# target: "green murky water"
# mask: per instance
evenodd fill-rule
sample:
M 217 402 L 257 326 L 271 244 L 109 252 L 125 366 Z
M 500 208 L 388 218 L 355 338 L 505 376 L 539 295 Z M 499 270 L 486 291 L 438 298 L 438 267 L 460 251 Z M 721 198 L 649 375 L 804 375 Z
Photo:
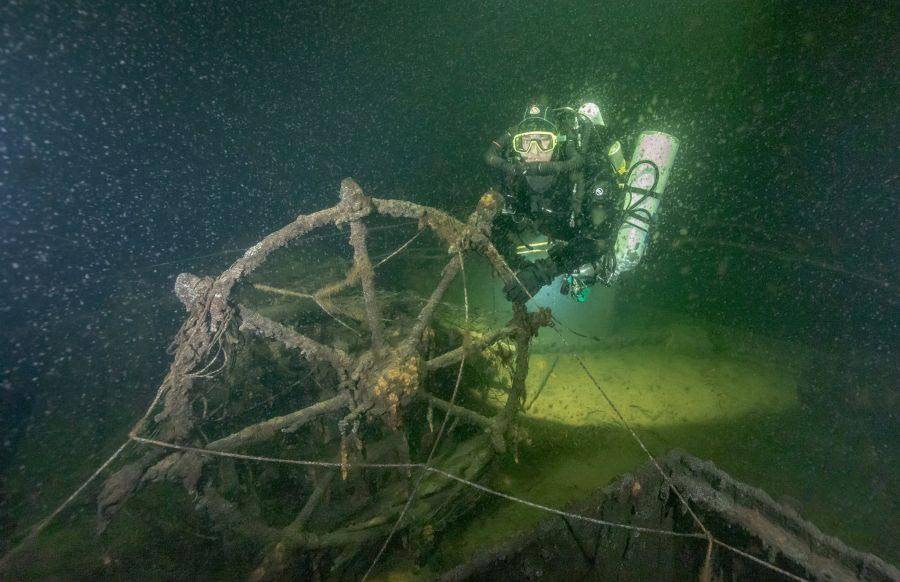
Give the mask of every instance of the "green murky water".
M 185 312 L 169 292 L 177 273 L 218 274 L 265 233 L 336 201 L 339 180 L 352 175 L 370 194 L 426 203 L 463 217 L 497 178 L 483 163 L 484 150 L 536 96 L 564 106 L 589 98 L 602 104 L 615 137 L 628 144 L 643 130 L 669 131 L 682 142 L 650 251 L 636 276 L 613 292 L 597 290 L 587 304 L 575 305 L 546 290 L 539 299 L 565 324 L 537 339 L 529 380 L 530 398 L 542 391 L 524 419 L 533 443 L 502 461 L 492 487 L 546 505 L 563 506 L 646 460 L 581 368 L 583 362 L 656 454 L 677 447 L 713 461 L 739 479 L 762 488 L 846 543 L 898 564 L 900 467 L 896 247 L 896 6 L 889 3 L 688 0 L 680 3 L 648 0 L 634 3 L 391 2 L 130 4 L 12 3 L 0 9 L 0 447 L 0 550 L 4 551 L 82 483 L 122 441 L 151 398 L 170 361 L 165 350 Z M 96 490 L 90 489 L 40 537 L 23 572 L 33 579 L 241 579 L 258 561 L 258 547 L 222 544 L 178 486 L 152 486 L 130 502 L 103 533 L 95 532 Z M 411 566 L 401 551 L 387 562 L 397 576 L 430 576 L 536 523 L 542 516 L 530 508 L 490 500 L 438 538 L 434 553 Z M 445 251 L 413 246 L 381 281 L 427 296 Z M 481 322 L 503 323 L 510 314 L 497 282 L 475 259 L 469 265 L 471 314 Z M 322 258 L 338 246 L 319 240 L 292 264 L 295 280 L 333 265 Z M 405 238 L 380 230 L 378 251 L 383 256 Z M 451 298 L 459 312 L 463 294 L 454 287 Z M 598 350 L 612 337 L 630 341 Z

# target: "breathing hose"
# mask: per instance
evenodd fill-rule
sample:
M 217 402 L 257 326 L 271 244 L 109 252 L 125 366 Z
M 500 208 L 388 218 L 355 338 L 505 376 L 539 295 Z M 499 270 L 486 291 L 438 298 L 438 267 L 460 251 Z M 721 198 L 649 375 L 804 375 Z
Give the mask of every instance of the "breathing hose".
M 653 171 L 653 182 L 648 189 L 627 186 L 624 193 L 640 195 L 622 210 L 622 220 L 614 232 L 617 233 L 625 224 L 648 233 L 651 216 L 647 210 L 638 206 L 647 198 L 654 195 L 654 190 L 659 181 L 660 171 L 658 165 L 651 160 L 645 159 L 637 162 L 631 166 L 625 177 L 625 185 L 628 183 L 636 169 L 643 165 L 649 165 Z M 598 273 L 602 272 L 607 277 L 614 272 L 617 266 L 615 249 L 613 245 L 598 261 Z M 631 221 L 632 218 L 647 224 L 647 229 Z M 604 284 L 608 285 L 608 279 L 599 279 Z

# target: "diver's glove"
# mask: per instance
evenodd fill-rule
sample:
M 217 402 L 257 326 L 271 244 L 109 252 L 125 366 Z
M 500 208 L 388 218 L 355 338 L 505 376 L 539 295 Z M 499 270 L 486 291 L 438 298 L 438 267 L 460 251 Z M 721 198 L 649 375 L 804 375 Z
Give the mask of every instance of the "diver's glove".
M 597 280 L 594 274 L 594 269 L 593 265 L 588 264 L 567 275 L 563 279 L 560 288 L 560 293 L 564 295 L 569 295 L 578 302 L 582 303 L 586 301 L 591 291 L 591 287 Z
M 559 272 L 554 262 L 548 259 L 541 259 L 518 271 L 515 278 L 508 282 L 504 287 L 504 295 L 512 302 L 525 303 L 543 287 L 551 282 Z

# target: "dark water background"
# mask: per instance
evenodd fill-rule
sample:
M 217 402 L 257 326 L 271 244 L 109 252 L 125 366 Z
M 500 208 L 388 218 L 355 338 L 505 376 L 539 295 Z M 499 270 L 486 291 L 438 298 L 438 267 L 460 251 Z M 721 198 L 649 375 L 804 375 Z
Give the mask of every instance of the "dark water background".
M 599 3 L 457 2 L 197 3 L 19 2 L 0 7 L 0 423 L 0 475 L 14 470 L 7 462 L 25 434 L 79 414 L 97 418 L 92 433 L 72 442 L 79 453 L 94 454 L 106 437 L 103 424 L 123 406 L 138 410 L 168 365 L 165 349 L 183 314 L 169 291 L 178 272 L 218 272 L 261 235 L 303 213 L 334 203 L 340 178 L 352 175 L 370 194 L 405 198 L 464 213 L 494 178 L 480 160 L 489 140 L 517 119 L 529 98 L 542 94 L 561 105 L 592 97 L 602 105 L 619 136 L 630 140 L 647 127 L 676 134 L 683 142 L 660 227 L 661 239 L 636 290 L 657 306 L 815 344 L 853 346 L 890 367 L 897 356 L 897 143 L 898 41 L 895 3 L 722 1 Z

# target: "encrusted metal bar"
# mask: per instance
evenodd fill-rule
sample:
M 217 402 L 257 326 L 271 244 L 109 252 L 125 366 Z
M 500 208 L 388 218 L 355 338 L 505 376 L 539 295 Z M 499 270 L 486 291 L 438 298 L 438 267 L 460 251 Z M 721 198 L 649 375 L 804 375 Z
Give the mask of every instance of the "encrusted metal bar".
M 254 270 L 264 262 L 270 253 L 286 245 L 293 240 L 317 228 L 333 223 L 354 214 L 345 202 L 332 207 L 310 214 L 298 216 L 293 222 L 267 236 L 245 252 L 243 256 L 235 262 L 215 280 L 211 288 L 210 322 L 213 328 L 217 327 L 227 311 L 227 304 L 231 290 L 237 281 Z
M 494 421 L 487 417 L 481 415 L 464 407 L 453 404 L 432 395 L 425 393 L 421 393 L 422 397 L 428 401 L 434 406 L 452 415 L 457 416 L 467 421 L 487 429 L 493 428 L 495 425 Z
M 229 451 L 245 446 L 267 441 L 275 437 L 283 430 L 292 432 L 322 415 L 337 411 L 349 405 L 351 396 L 345 392 L 331 398 L 317 403 L 283 416 L 277 416 L 262 422 L 247 427 L 237 432 L 209 443 L 206 448 L 221 451 Z
M 346 279 L 347 283 L 351 281 L 354 275 L 359 278 L 363 294 L 366 316 L 372 339 L 372 348 L 376 351 L 380 350 L 383 342 L 380 309 L 374 283 L 374 271 L 367 251 L 367 229 L 358 216 L 350 221 L 350 243 L 354 251 L 354 271 Z M 357 210 L 362 214 L 368 214 L 373 206 L 370 199 L 366 197 L 360 186 L 350 179 L 344 179 L 341 186 L 341 202 Z
M 323 360 L 329 363 L 344 376 L 351 367 L 351 359 L 346 353 L 339 349 L 326 346 L 290 328 L 265 317 L 253 310 L 241 305 L 239 309 L 241 321 L 239 330 L 252 332 L 267 338 L 278 340 L 287 348 L 300 350 L 304 357 L 311 360 Z
M 368 254 L 366 242 L 366 226 L 359 220 L 351 221 L 350 243 L 354 250 L 354 260 L 355 270 L 359 277 L 363 294 L 367 322 L 370 328 L 373 349 L 380 350 L 383 342 L 382 335 L 381 315 L 374 283 L 374 271 Z
M 507 326 L 481 338 L 473 341 L 464 341 L 463 345 L 429 360 L 425 364 L 426 370 L 431 371 L 454 364 L 459 361 L 466 355 L 482 351 L 499 341 L 503 339 L 513 337 L 518 328 L 511 326 Z
M 422 334 L 430 323 L 437 305 L 440 303 L 449 286 L 460 270 L 461 264 L 458 256 L 454 256 L 445 266 L 443 270 L 441 279 L 426 304 L 420 312 L 409 336 L 409 341 L 417 343 L 421 340 Z

